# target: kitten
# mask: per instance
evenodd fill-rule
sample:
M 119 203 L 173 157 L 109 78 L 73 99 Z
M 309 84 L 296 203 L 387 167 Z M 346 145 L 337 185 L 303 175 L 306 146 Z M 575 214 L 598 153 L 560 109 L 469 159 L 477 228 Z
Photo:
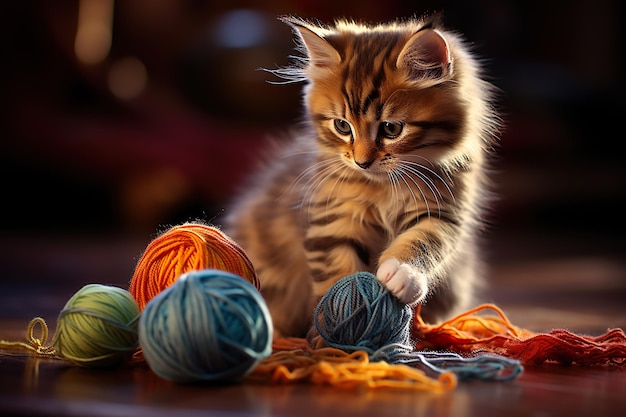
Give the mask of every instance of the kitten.
M 226 219 L 225 231 L 244 248 L 257 269 L 277 333 L 281 336 L 304 336 L 311 326 L 312 313 L 321 296 L 341 278 L 359 271 L 370 271 L 402 302 L 413 305 L 421 303 L 424 320 L 436 322 L 471 306 L 481 275 L 477 239 L 487 187 L 485 160 L 493 145 L 498 120 L 491 104 L 493 88 L 480 78 L 480 66 L 458 35 L 444 30 L 435 19 L 420 19 L 370 26 L 340 20 L 331 28 L 288 16 L 281 20 L 292 26 L 302 57 L 294 57 L 294 66 L 270 71 L 287 82 L 306 82 L 304 89 L 305 116 L 302 127 L 257 176 L 233 204 Z

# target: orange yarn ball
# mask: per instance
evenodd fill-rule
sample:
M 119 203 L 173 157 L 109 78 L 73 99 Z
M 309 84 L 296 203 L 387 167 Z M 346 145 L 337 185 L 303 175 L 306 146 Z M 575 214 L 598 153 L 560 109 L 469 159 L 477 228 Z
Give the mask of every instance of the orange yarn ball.
M 135 299 L 142 311 L 152 298 L 171 285 L 183 274 L 190 271 L 206 269 L 215 269 L 229 272 L 242 277 L 260 289 L 260 282 L 252 263 L 242 248 L 231 238 L 215 227 L 197 223 L 186 223 L 171 228 L 156 238 L 149 244 L 138 263 L 131 281 L 129 291 Z

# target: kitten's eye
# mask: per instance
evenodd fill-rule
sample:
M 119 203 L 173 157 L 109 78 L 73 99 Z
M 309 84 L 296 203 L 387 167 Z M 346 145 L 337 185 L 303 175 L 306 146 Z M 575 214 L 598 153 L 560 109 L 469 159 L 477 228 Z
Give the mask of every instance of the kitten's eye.
M 380 124 L 380 134 L 385 137 L 390 139 L 394 139 L 398 137 L 401 133 L 403 129 L 403 123 L 386 121 Z
M 346 120 L 342 119 L 334 119 L 334 126 L 337 132 L 341 135 L 350 135 L 351 133 L 351 127 L 349 123 Z

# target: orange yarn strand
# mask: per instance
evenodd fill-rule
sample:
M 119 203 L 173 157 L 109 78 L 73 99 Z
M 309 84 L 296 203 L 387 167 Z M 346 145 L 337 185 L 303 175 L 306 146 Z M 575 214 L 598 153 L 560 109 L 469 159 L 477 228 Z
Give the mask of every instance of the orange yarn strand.
M 256 288 L 260 289 L 260 282 L 251 261 L 241 247 L 228 236 L 215 227 L 197 223 L 186 223 L 171 228 L 156 238 L 149 244 L 138 263 L 131 281 L 129 291 L 133 295 L 142 311 L 151 299 L 162 291 L 170 286 L 184 273 L 196 270 L 209 269 L 216 269 L 226 271 L 238 275 L 252 283 Z
M 486 303 L 438 325 L 429 325 L 420 318 L 418 305 L 416 312 L 412 334 L 417 342 L 415 348 L 419 350 L 424 349 L 444 349 L 459 353 L 471 353 L 475 351 L 489 351 L 521 362 L 528 365 L 540 365 L 544 363 L 576 364 L 582 366 L 626 366 L 626 335 L 621 328 L 610 329 L 603 335 L 596 337 L 576 334 L 562 329 L 555 329 L 548 333 L 537 333 L 514 326 L 497 306 Z M 490 309 L 497 314 L 480 316 L 479 314 Z
M 360 387 L 369 388 L 387 388 L 424 391 L 438 391 L 455 389 L 458 380 L 452 372 L 444 372 L 436 378 L 429 377 L 422 371 L 406 365 L 394 364 L 389 364 L 385 362 L 370 362 L 368 352 L 358 351 L 350 353 L 334 348 L 328 348 L 312 349 L 305 339 L 290 338 L 288 339 L 275 339 L 273 346 L 273 354 L 258 365 L 248 377 L 249 381 L 280 383 L 308 382 L 316 384 L 333 386 L 338 388 L 351 389 Z
M 416 309 L 412 335 L 417 340 L 416 349 L 448 349 L 454 351 L 466 351 L 489 347 L 493 347 L 494 342 L 497 346 L 509 338 L 518 338 L 532 336 L 533 332 L 517 327 L 511 323 L 500 308 L 492 304 L 484 304 L 463 313 L 442 323 L 435 325 L 425 323 L 420 314 L 420 305 Z M 481 316 L 479 314 L 490 310 L 496 314 Z

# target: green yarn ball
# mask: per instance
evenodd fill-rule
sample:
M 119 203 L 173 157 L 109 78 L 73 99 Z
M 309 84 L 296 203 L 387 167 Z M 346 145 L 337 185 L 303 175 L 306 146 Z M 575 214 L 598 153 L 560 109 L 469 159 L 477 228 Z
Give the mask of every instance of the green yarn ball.
M 78 365 L 88 367 L 103 367 L 120 365 L 128 362 L 138 347 L 138 320 L 140 311 L 136 301 L 128 291 L 117 287 L 97 284 L 87 284 L 69 299 L 58 317 L 57 326 L 53 343 L 56 353 Z

